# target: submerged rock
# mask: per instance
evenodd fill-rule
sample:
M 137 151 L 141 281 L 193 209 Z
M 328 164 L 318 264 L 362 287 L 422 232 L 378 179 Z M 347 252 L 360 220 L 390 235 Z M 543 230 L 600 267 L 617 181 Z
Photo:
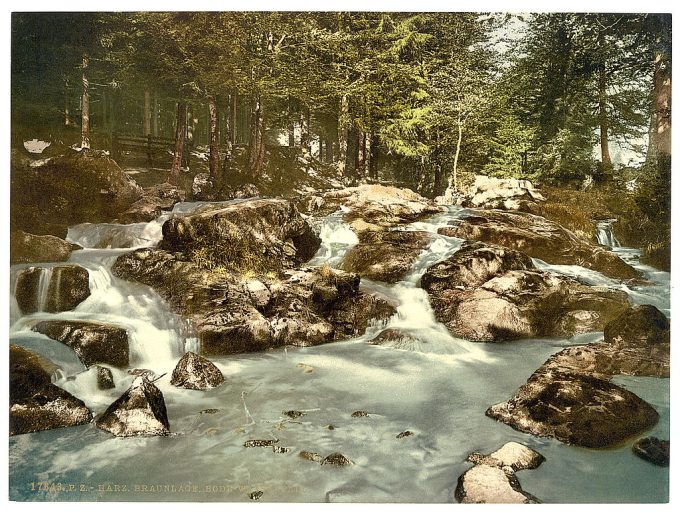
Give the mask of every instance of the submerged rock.
M 343 467 L 347 466 L 352 465 L 352 461 L 350 460 L 340 453 L 336 452 L 329 455 L 322 460 L 321 465 L 330 465 L 338 467 Z
M 187 352 L 180 360 L 173 371 L 171 381 L 172 385 L 183 388 L 197 390 L 205 390 L 214 388 L 224 383 L 225 379 L 221 371 L 209 360 L 192 352 Z
M 359 234 L 359 243 L 348 251 L 344 259 L 342 266 L 344 270 L 357 273 L 362 277 L 373 280 L 393 283 L 403 278 L 410 270 L 415 261 L 432 240 L 431 234 L 424 231 L 366 231 Z
M 670 463 L 670 442 L 667 440 L 661 440 L 655 437 L 649 437 L 638 440 L 632 447 L 633 452 L 639 457 L 656 465 L 664 467 L 668 467 Z
M 398 439 L 401 439 L 407 437 L 413 436 L 414 434 L 412 431 L 408 430 L 406 431 L 400 432 L 400 433 L 396 435 L 397 440 Z
M 627 347 L 636 347 L 670 343 L 670 322 L 662 312 L 652 305 L 638 305 L 630 308 L 608 324 L 604 329 L 604 336 L 606 341 L 615 342 Z
M 575 234 L 556 223 L 539 216 L 526 213 L 516 213 L 494 210 L 482 210 L 457 222 L 455 226 L 440 228 L 438 232 L 444 235 L 499 245 L 523 252 L 532 257 L 557 265 L 580 265 L 617 279 L 633 279 L 639 276 L 638 272 L 614 253 L 604 248 L 578 238 Z
M 163 395 L 161 391 L 151 382 L 142 376 L 135 379 L 129 389 L 108 407 L 105 412 L 96 419 L 96 426 L 118 437 L 145 436 L 164 436 L 170 434 L 170 427 Z
M 602 330 L 607 323 L 629 307 L 625 293 L 604 288 L 583 285 L 569 278 L 552 273 L 537 271 L 528 256 L 502 247 L 475 242 L 466 244 L 450 258 L 429 268 L 421 280 L 422 287 L 428 292 L 436 317 L 456 335 L 469 340 L 490 342 L 542 337 L 570 337 L 577 334 Z
M 23 270 L 17 277 L 15 292 L 15 296 L 22 313 L 27 314 L 39 311 L 52 312 L 71 311 L 90 296 L 89 279 L 89 272 L 84 268 L 78 265 L 61 265 L 50 268 L 32 267 Z M 45 298 L 40 298 L 44 293 L 40 290 L 45 286 L 42 281 L 49 281 L 47 284 Z
M 252 440 L 249 440 L 244 443 L 244 447 L 248 448 L 263 447 L 272 447 L 280 441 L 277 439 L 273 440 L 256 439 Z
M 51 383 L 50 375 L 45 369 L 45 361 L 37 354 L 14 344 L 10 344 L 9 366 L 10 370 L 9 394 L 10 398 L 9 421 L 9 436 L 58 428 L 75 426 L 89 423 L 92 419 L 92 414 L 83 402 L 66 391 Z
M 361 410 L 354 411 L 351 415 L 352 418 L 367 418 L 369 417 L 369 413 L 365 411 Z
M 97 374 L 97 385 L 100 390 L 104 390 L 111 389 L 115 388 L 115 384 L 113 378 L 112 372 L 109 368 L 101 366 L 96 366 Z
M 304 450 L 300 452 L 298 456 L 303 459 L 319 463 L 322 463 L 324 459 L 320 454 L 313 452 Z
M 32 330 L 45 335 L 54 340 L 60 341 L 73 349 L 82 363 L 88 366 L 98 363 L 104 363 L 123 368 L 129 364 L 129 346 L 127 330 L 112 324 L 98 322 L 78 320 L 45 320 L 37 323 Z
M 382 331 L 375 337 L 369 341 L 369 344 L 374 345 L 383 345 L 391 343 L 397 345 L 415 343 L 419 341 L 417 337 L 405 330 L 390 328 Z
M 653 407 L 632 393 L 605 380 L 579 373 L 538 369 L 509 401 L 494 405 L 486 411 L 487 416 L 503 422 L 520 431 L 540 436 L 552 437 L 566 443 L 593 448 L 607 447 L 620 443 L 633 436 L 649 429 L 657 423 L 659 416 Z
M 72 244 L 56 236 L 48 235 L 35 235 L 19 230 L 10 233 L 10 264 L 27 263 L 62 262 L 68 260 L 72 252 L 73 248 Z

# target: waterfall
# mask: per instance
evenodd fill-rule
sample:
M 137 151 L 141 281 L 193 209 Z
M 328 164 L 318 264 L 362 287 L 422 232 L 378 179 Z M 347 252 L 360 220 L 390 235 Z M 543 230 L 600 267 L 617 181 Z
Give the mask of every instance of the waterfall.
M 620 244 L 614 235 L 613 230 L 612 224 L 618 220 L 613 219 L 608 220 L 602 220 L 597 222 L 597 239 L 599 244 L 611 248 L 618 247 L 622 246 Z

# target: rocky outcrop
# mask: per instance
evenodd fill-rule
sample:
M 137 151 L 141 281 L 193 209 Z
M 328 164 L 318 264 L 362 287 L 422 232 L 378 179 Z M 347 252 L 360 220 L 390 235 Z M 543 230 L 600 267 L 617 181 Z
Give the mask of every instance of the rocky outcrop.
M 360 186 L 330 191 L 315 199 L 308 205 L 312 213 L 321 214 L 329 214 L 342 206 L 347 212 L 344 218 L 348 222 L 360 221 L 352 227 L 358 232 L 362 228 L 376 230 L 394 227 L 396 225 L 408 223 L 441 211 L 440 207 L 409 189 L 378 185 L 362 185 Z
M 53 158 L 41 166 L 24 169 L 13 169 L 11 179 L 11 226 L 13 230 L 22 230 L 38 234 L 52 234 L 64 237 L 68 226 L 83 222 L 93 223 L 110 221 L 126 210 L 142 196 L 142 189 L 124 173 L 116 163 L 102 152 L 67 150 L 64 154 Z
M 539 502 L 535 497 L 522 490 L 521 486 L 515 474 L 516 471 L 537 468 L 545 459 L 542 455 L 527 447 L 515 442 L 510 442 L 488 456 L 478 453 L 472 453 L 466 460 L 476 465 L 459 477 L 454 497 L 461 503 L 499 503 L 526 504 Z
M 135 379 L 129 389 L 120 397 L 110 405 L 102 415 L 98 416 L 95 422 L 97 427 L 119 437 L 142 436 L 162 436 L 170 434 L 170 427 L 167 415 L 163 394 L 152 382 L 142 376 Z
M 424 231 L 365 231 L 359 234 L 359 243 L 350 249 L 345 256 L 342 266 L 345 270 L 357 273 L 362 277 L 373 280 L 393 283 L 403 278 L 408 272 L 421 253 L 432 242 L 432 235 Z
M 458 336 L 473 341 L 501 341 L 541 337 L 570 337 L 576 334 L 602 330 L 606 324 L 629 306 L 625 293 L 597 287 L 586 286 L 566 277 L 536 270 L 528 257 L 519 252 L 496 246 L 476 242 L 466 244 L 450 258 L 429 268 L 421 280 L 421 285 L 429 294 L 436 317 Z
M 74 248 L 78 247 L 58 237 L 49 235 L 38 235 L 30 234 L 21 230 L 10 233 L 10 264 L 29 263 L 63 262 L 68 260 Z
M 359 276 L 326 267 L 279 271 L 278 277 L 264 274 L 253 280 L 236 272 L 204 270 L 191 261 L 178 260 L 175 254 L 155 249 L 142 249 L 119 257 L 113 268 L 114 275 L 148 284 L 166 298 L 177 312 L 189 317 L 199 336 L 202 355 L 219 355 L 259 351 L 284 345 L 308 346 L 363 334 L 373 319 L 385 320 L 394 313 L 394 307 L 381 298 L 362 292 L 359 288 Z
M 464 207 L 491 209 L 520 210 L 526 210 L 527 206 L 532 206 L 539 202 L 545 201 L 545 197 L 539 192 L 529 180 L 515 179 L 500 179 L 492 177 L 477 175 L 469 195 L 470 198 L 463 202 Z
M 312 258 L 320 246 L 320 239 L 291 203 L 281 199 L 263 199 L 246 201 L 224 206 L 209 205 L 189 215 L 173 217 L 163 225 L 163 235 L 162 248 L 174 252 L 186 252 L 190 259 L 209 268 L 223 266 L 229 269 L 237 268 L 250 271 L 273 270 L 299 265 Z
M 670 343 L 670 322 L 662 312 L 652 305 L 640 305 L 631 308 L 612 320 L 604 329 L 604 336 L 606 341 L 617 343 L 627 347 L 636 347 Z
M 50 268 L 34 267 L 27 268 L 19 273 L 16 280 L 15 293 L 17 303 L 23 314 L 28 314 L 40 311 L 53 313 L 72 310 L 90 296 L 89 279 L 89 272 L 84 268 L 78 265 L 64 265 Z
M 187 198 L 184 191 L 168 183 L 164 183 L 145 188 L 142 197 L 131 205 L 128 209 L 119 215 L 117 222 L 123 224 L 127 224 L 149 222 L 159 217 L 163 211 L 171 210 L 175 203 L 182 202 Z
M 98 363 L 104 363 L 119 367 L 129 366 L 129 345 L 127 331 L 123 328 L 110 324 L 98 322 L 78 320 L 43 320 L 33 326 L 32 330 L 43 334 L 52 339 L 63 343 L 71 347 L 84 365 L 89 366 Z
M 10 396 L 9 423 L 9 436 L 64 427 L 80 425 L 89 423 L 93 416 L 83 402 L 64 390 L 51 383 L 50 374 L 45 370 L 44 361 L 40 356 L 28 350 L 10 343 L 10 355 L 9 359 L 10 375 L 9 392 Z
M 661 440 L 655 437 L 649 437 L 638 440 L 632 447 L 633 452 L 639 457 L 656 465 L 664 467 L 668 467 L 670 463 L 670 442 L 667 440 Z
M 580 265 L 602 273 L 613 278 L 626 280 L 639 277 L 636 270 L 611 251 L 578 238 L 575 234 L 556 223 L 539 216 L 523 213 L 514 213 L 496 210 L 476 211 L 474 215 L 461 220 L 454 226 L 440 228 L 438 232 L 444 235 L 504 246 L 521 252 L 551 264 L 564 265 Z
M 180 360 L 173 371 L 171 379 L 171 384 L 178 387 L 196 390 L 205 390 L 215 388 L 223 384 L 225 380 L 223 375 L 219 369 L 211 362 L 207 359 L 192 352 L 187 352 Z

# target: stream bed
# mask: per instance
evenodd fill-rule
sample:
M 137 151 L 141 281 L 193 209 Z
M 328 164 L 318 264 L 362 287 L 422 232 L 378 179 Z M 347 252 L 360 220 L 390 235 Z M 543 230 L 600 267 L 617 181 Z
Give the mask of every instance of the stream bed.
M 82 224 L 70 229 L 68 239 L 86 248 L 73 253 L 70 261 L 89 269 L 92 295 L 71 312 L 22 316 L 11 297 L 11 341 L 43 353 L 60 367 L 54 382 L 84 401 L 97 414 L 106 409 L 133 381 L 126 371 L 114 369 L 115 390 L 97 390 L 95 369 L 86 370 L 70 349 L 30 330 L 34 321 L 54 318 L 108 321 L 127 327 L 131 340 L 131 368 L 149 368 L 164 376 L 156 383 L 165 396 L 172 437 L 116 438 L 91 424 L 10 437 L 10 498 L 14 500 L 195 501 L 249 501 L 251 492 L 262 492 L 260 501 L 299 502 L 395 502 L 452 503 L 458 476 L 471 466 L 464 460 L 471 451 L 492 452 L 508 441 L 520 442 L 542 453 L 547 461 L 537 470 L 517 473 L 523 489 L 548 503 L 619 502 L 665 502 L 668 497 L 668 469 L 657 467 L 635 456 L 628 445 L 606 450 L 583 449 L 522 433 L 483 415 L 488 406 L 508 399 L 549 356 L 566 346 L 599 340 L 603 333 L 585 334 L 571 340 L 530 340 L 494 344 L 470 342 L 454 337 L 435 319 L 426 292 L 418 286 L 424 270 L 454 253 L 464 241 L 436 234 L 438 228 L 465 214 L 459 207 L 402 228 L 433 232 L 433 242 L 421 255 L 406 278 L 393 285 L 362 280 L 362 288 L 379 293 L 398 302 L 397 313 L 388 323 L 371 327 L 363 337 L 312 347 L 283 349 L 211 359 L 223 373 L 227 383 L 209 392 L 186 390 L 170 386 L 170 373 L 185 350 L 197 350 L 196 339 L 180 317 L 172 315 L 164 301 L 151 288 L 112 277 L 110 270 L 117 256 L 131 248 L 157 245 L 164 220 L 193 210 L 199 204 L 183 203 L 150 224 Z M 632 288 L 582 267 L 554 266 L 535 260 L 538 267 L 628 292 L 631 302 L 653 304 L 670 316 L 670 275 L 640 264 L 636 249 L 612 248 L 645 275 L 650 283 Z M 339 212 L 310 222 L 319 230 L 323 243 L 311 264 L 337 266 L 346 251 L 358 240 Z M 660 423 L 648 434 L 669 439 L 669 379 L 622 377 L 614 380 L 651 404 L 660 413 Z M 418 336 L 417 340 L 381 346 L 366 343 L 385 327 L 407 329 Z M 303 449 L 325 456 L 338 451 L 354 463 L 348 467 L 323 466 L 297 456 Z M 272 439 L 289 452 L 273 452 L 272 447 L 245 448 L 243 443 L 252 439 Z M 293 420 L 283 413 L 292 409 L 305 414 Z M 26 265 L 16 265 L 11 270 L 12 279 Z M 368 417 L 351 417 L 357 409 L 368 413 Z M 406 430 L 413 435 L 396 438 Z

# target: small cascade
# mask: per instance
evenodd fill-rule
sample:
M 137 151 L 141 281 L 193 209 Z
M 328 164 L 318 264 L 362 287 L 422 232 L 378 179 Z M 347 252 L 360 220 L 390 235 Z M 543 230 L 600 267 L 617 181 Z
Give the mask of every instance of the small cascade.
M 608 220 L 602 220 L 597 222 L 597 239 L 599 244 L 611 248 L 620 247 L 620 244 L 614 235 L 613 230 L 613 223 L 617 221 L 616 219 L 610 219 Z
M 316 255 L 309 263 L 312 266 L 318 266 L 323 264 L 327 264 L 332 267 L 337 267 L 341 262 L 348 250 L 359 242 L 358 237 L 349 224 L 343 221 L 345 211 L 339 210 L 334 213 L 320 220 L 311 219 L 310 222 L 318 232 L 322 241 L 321 246 Z
M 47 307 L 48 299 L 48 294 L 50 286 L 52 275 L 52 268 L 42 268 L 41 271 L 37 291 L 37 304 L 39 312 L 45 312 Z

